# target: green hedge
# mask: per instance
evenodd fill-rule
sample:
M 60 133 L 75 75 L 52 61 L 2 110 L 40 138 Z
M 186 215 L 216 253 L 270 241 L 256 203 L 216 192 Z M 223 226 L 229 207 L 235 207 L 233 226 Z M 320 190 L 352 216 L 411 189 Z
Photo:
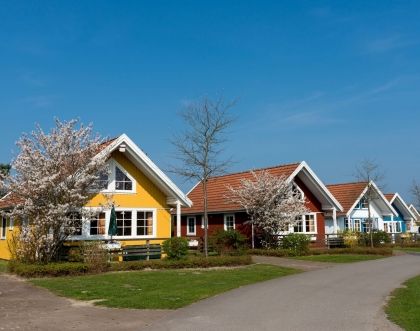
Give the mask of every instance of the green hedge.
M 383 255 L 388 256 L 393 254 L 392 248 L 388 247 L 375 248 L 365 247 L 355 247 L 351 248 L 345 248 L 323 249 L 311 249 L 301 256 L 308 255 L 317 255 L 326 254 L 330 255 L 341 254 L 349 254 L 372 255 Z M 248 254 L 255 255 L 271 256 L 282 257 L 288 257 L 295 256 L 294 253 L 284 249 L 252 249 L 248 250 Z
M 135 261 L 114 263 L 110 266 L 113 271 L 141 270 L 148 269 L 171 269 L 194 268 L 204 268 L 247 265 L 252 264 L 252 258 L 248 255 L 243 256 L 215 256 L 204 258 L 206 257 L 192 257 L 182 260 L 170 260 L 168 259 L 164 260 L 142 261 Z
M 156 269 L 170 269 L 193 268 L 204 268 L 248 265 L 252 263 L 251 257 L 247 255 L 245 256 L 217 256 L 205 258 L 203 257 L 193 257 L 182 260 L 171 260 L 167 259 L 163 260 L 137 261 L 119 262 L 111 263 L 108 267 L 107 271 L 126 271 L 133 270 Z M 9 271 L 23 277 L 29 278 L 44 277 L 70 276 L 87 274 L 91 272 L 88 264 L 77 262 L 53 263 L 45 264 L 26 264 L 15 262 L 10 262 L 8 266 Z
M 8 269 L 11 272 L 23 277 L 29 278 L 40 277 L 48 277 L 69 276 L 76 275 L 85 274 L 89 272 L 89 268 L 87 264 L 79 262 L 50 263 L 48 264 L 27 264 L 16 262 L 9 262 Z

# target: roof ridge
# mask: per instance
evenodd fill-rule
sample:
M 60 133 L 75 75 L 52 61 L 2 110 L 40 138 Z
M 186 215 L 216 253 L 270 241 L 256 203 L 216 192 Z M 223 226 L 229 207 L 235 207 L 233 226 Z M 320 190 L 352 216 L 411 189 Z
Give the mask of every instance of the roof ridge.
M 209 179 L 213 179 L 223 177 L 240 174 L 248 173 L 252 171 L 258 171 L 267 170 L 289 166 L 295 165 L 297 166 L 301 164 L 303 162 L 294 162 L 292 163 L 280 164 L 273 166 L 257 168 L 253 168 L 236 172 L 225 174 L 210 177 Z

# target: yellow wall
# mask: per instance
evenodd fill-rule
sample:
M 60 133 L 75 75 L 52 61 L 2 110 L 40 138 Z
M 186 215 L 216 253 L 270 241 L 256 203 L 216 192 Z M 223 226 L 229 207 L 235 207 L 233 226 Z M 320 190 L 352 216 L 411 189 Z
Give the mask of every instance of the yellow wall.
M 118 152 L 114 152 L 111 157 L 118 162 L 136 181 L 136 193 L 117 193 L 113 194 L 112 198 L 116 208 L 156 208 L 157 211 L 156 216 L 156 238 L 170 238 L 171 234 L 171 217 L 169 209 L 171 207 L 166 204 L 166 195 L 162 192 L 129 160 L 125 157 L 123 153 Z M 99 193 L 86 205 L 89 207 L 95 207 L 105 205 L 107 201 L 103 194 Z M 136 245 L 145 243 L 145 240 L 137 240 L 119 240 L 124 244 Z M 160 243 L 155 241 L 149 243 Z
M 11 230 L 9 226 L 10 225 L 10 221 L 9 217 L 7 221 L 6 234 L 6 238 L 4 239 L 0 239 L 0 259 L 4 259 L 8 260 L 11 258 L 9 248 L 9 242 L 12 238 L 14 233 L 15 235 L 19 230 L 20 229 L 19 224 L 14 224 L 13 228 Z M 0 231 L 2 230 L 1 227 L 1 223 L 0 226 Z
M 136 238 L 125 240 L 119 240 L 123 246 L 128 245 L 141 245 L 146 244 L 146 240 L 151 244 L 159 244 L 171 237 L 171 217 L 169 209 L 171 207 L 166 204 L 166 195 L 162 192 L 130 161 L 125 157 L 123 153 L 115 152 L 111 156 L 135 179 L 136 185 L 136 193 L 117 193 L 113 194 L 112 199 L 116 208 L 156 208 L 156 239 L 145 239 L 140 240 Z M 89 207 L 99 207 L 107 204 L 107 200 L 103 194 L 99 193 L 92 198 L 90 202 L 85 206 Z M 0 259 L 10 259 L 10 255 L 7 243 L 7 240 L 0 240 Z M 7 227 L 7 238 L 11 237 L 11 232 Z M 15 229 L 19 227 L 15 226 Z

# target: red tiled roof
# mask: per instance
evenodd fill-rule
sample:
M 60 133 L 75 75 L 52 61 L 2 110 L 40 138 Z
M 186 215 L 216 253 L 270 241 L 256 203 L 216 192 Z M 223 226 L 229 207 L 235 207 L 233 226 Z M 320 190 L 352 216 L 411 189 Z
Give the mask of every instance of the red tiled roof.
M 295 163 L 293 164 L 282 165 L 266 168 L 251 170 L 220 176 L 210 178 L 207 183 L 208 203 L 208 212 L 229 211 L 242 210 L 243 208 L 236 204 L 229 202 L 226 198 L 228 191 L 227 186 L 238 187 L 241 183 L 241 179 L 251 179 L 252 177 L 251 171 L 257 172 L 266 171 L 272 175 L 289 177 L 301 163 Z M 188 195 L 188 198 L 193 202 L 193 206 L 190 208 L 183 208 L 182 212 L 187 214 L 194 213 L 202 213 L 204 209 L 202 185 L 197 184 Z
M 22 203 L 23 201 L 21 198 L 17 197 L 12 194 L 11 194 L 4 196 L 0 201 L 0 209 L 6 209 L 14 206 L 19 203 Z
M 357 182 L 353 183 L 349 183 L 337 184 L 327 185 L 328 189 L 339 202 L 343 208 L 343 213 L 346 214 L 356 201 L 360 195 L 366 187 L 368 183 L 366 182 Z

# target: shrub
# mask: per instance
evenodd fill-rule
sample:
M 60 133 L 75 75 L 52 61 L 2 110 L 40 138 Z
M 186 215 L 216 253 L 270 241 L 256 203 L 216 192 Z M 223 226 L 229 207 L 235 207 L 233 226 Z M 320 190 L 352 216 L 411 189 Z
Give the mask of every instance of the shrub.
M 66 254 L 67 256 L 67 260 L 70 262 L 83 262 L 84 260 L 82 252 L 80 247 L 70 247 L 67 252 Z
M 291 256 L 291 252 L 289 250 L 283 249 L 250 249 L 247 252 L 248 254 L 253 255 L 272 256 L 279 257 L 286 257 Z
M 386 232 L 382 231 L 373 231 L 372 234 L 374 247 L 377 247 L 390 243 L 390 238 L 389 236 Z M 362 232 L 361 232 L 359 233 L 358 234 L 359 239 L 358 241 L 360 246 L 370 246 L 371 242 L 371 237 L 370 239 L 371 234 L 367 232 L 366 233 Z
M 243 256 L 216 256 L 204 258 L 205 257 L 191 257 L 187 259 L 169 260 L 171 259 L 161 260 L 135 261 L 112 263 L 110 268 L 114 271 L 128 271 L 133 270 L 156 269 L 173 269 L 196 268 L 226 267 L 248 265 L 252 263 L 252 258 L 248 255 Z
M 350 247 L 350 248 L 358 246 L 359 236 L 358 238 L 358 233 L 350 230 L 347 230 L 342 233 L 343 240 L 346 247 Z
M 222 230 L 217 230 L 210 238 L 211 246 L 216 250 L 218 254 L 222 255 L 227 254 L 242 254 L 244 250 L 246 243 L 247 238 L 240 233 L 234 230 L 230 230 L 226 231 Z
M 303 234 L 296 233 L 292 233 L 292 234 L 285 236 L 282 241 L 282 248 L 288 250 L 290 253 L 290 255 L 298 256 L 301 255 L 305 255 L 307 254 L 309 250 L 310 238 L 307 236 Z
M 78 275 L 87 273 L 89 269 L 88 265 L 84 263 L 68 262 L 60 263 L 38 264 L 28 264 L 22 263 L 15 261 L 10 261 L 8 267 L 10 272 L 14 273 L 20 276 L 28 278 L 37 277 L 52 277 L 72 275 Z
M 102 242 L 98 241 L 94 241 L 88 242 L 85 241 L 80 248 L 81 254 L 85 263 L 88 267 L 90 272 L 96 273 L 106 271 L 108 267 L 109 262 L 108 261 L 109 255 L 107 250 L 103 246 Z
M 377 247 L 373 248 L 367 247 L 350 247 L 352 248 L 348 248 L 318 249 L 311 249 L 310 251 L 310 255 L 316 255 L 327 254 L 331 255 L 342 254 L 350 254 L 371 255 L 382 255 L 389 256 L 393 254 L 393 252 L 392 248 L 388 247 Z
M 188 254 L 188 240 L 184 238 L 180 237 L 175 237 L 167 240 L 162 243 L 164 253 L 166 253 L 168 259 L 177 260 L 186 258 Z

